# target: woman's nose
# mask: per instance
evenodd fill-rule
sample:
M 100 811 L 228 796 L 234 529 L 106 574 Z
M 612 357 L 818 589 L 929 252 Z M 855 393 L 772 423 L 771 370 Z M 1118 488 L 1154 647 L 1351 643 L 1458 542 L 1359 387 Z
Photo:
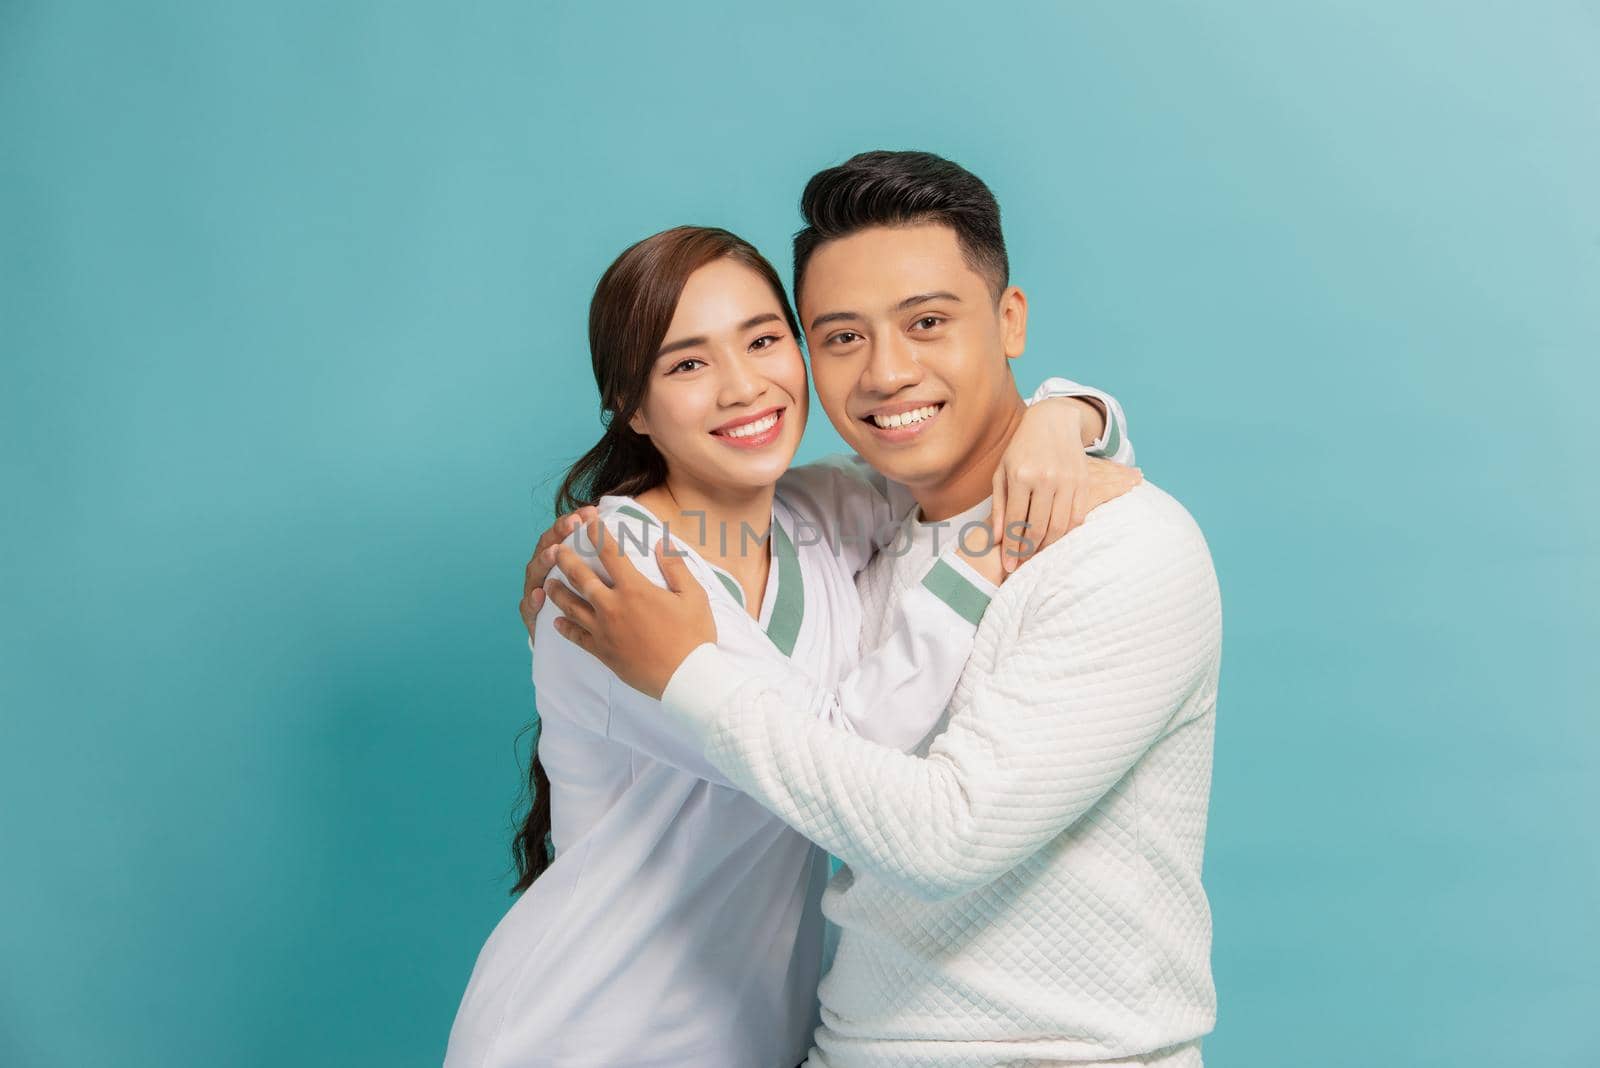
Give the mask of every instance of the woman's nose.
M 764 388 L 761 378 L 741 359 L 735 358 L 723 362 L 724 371 L 719 392 L 719 401 L 725 405 L 734 405 L 747 402 L 759 397 Z

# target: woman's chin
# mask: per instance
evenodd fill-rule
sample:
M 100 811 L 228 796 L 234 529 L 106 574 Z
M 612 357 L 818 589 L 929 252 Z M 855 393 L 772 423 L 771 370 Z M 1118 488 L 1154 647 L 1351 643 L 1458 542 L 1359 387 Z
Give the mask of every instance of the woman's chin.
M 725 486 L 729 489 L 752 490 L 764 489 L 774 486 L 791 464 L 795 450 L 786 446 L 784 442 L 777 442 L 771 447 L 742 456 L 720 458 L 712 480 Z

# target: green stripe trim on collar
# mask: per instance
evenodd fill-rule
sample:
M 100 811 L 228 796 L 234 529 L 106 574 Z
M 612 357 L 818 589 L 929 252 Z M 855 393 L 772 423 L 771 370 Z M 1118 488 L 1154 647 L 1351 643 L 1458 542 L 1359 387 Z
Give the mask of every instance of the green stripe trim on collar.
M 775 539 L 773 556 L 778 567 L 779 589 L 766 630 L 770 640 L 787 657 L 792 656 L 800 632 L 804 611 L 804 592 L 801 569 L 796 548 L 786 532 L 774 517 L 771 528 Z
M 617 513 L 641 520 L 647 523 L 654 523 L 653 518 L 632 505 L 622 505 L 617 507 Z
M 713 572 L 739 604 L 742 609 L 745 604 L 741 587 L 732 577 L 708 563 Z
M 707 561 L 704 561 L 739 605 L 743 609 L 745 604 L 742 590 L 737 582 L 726 572 Z M 625 504 L 617 507 L 616 512 L 652 525 L 656 523 L 656 519 L 634 506 Z
M 922 581 L 922 585 L 975 627 L 980 621 L 990 601 L 990 596 L 976 586 L 972 582 L 943 559 L 938 559 Z

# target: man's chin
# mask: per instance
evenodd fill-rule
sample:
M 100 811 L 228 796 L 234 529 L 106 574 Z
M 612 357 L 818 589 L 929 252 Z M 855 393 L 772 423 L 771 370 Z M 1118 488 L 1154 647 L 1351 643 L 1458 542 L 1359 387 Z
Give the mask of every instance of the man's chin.
M 914 486 L 937 480 L 939 469 L 937 459 L 926 450 L 917 448 L 905 449 L 886 449 L 874 442 L 857 442 L 854 449 L 872 468 L 889 479 L 910 486 Z

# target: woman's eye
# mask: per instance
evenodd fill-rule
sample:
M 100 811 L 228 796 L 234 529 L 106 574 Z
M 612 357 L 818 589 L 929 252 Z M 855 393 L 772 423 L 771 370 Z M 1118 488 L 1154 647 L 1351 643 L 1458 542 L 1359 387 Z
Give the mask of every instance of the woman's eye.
M 781 339 L 779 335 L 764 335 L 751 343 L 751 347 L 757 349 L 762 349 L 769 348 L 778 343 Z
M 682 369 L 692 364 L 698 365 L 704 362 L 695 358 L 690 358 L 681 361 L 673 366 L 667 373 L 669 374 L 676 374 Z

